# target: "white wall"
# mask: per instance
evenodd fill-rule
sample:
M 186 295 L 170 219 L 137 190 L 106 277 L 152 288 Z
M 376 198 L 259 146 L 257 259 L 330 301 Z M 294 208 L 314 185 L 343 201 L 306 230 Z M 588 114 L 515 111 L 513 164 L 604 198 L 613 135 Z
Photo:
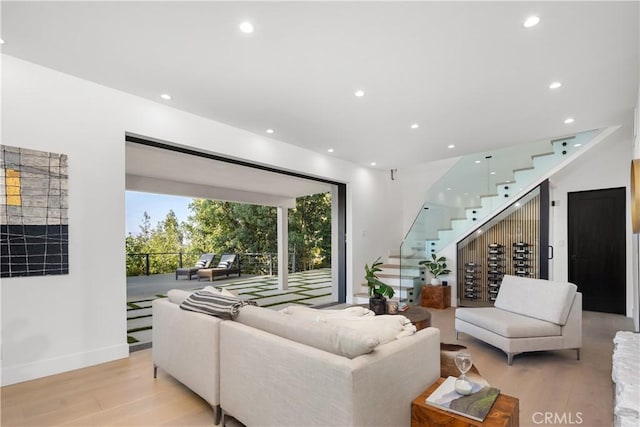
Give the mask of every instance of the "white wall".
M 62 153 L 69 155 L 69 187 L 70 275 L 2 279 L 0 299 L 2 327 L 2 385 L 9 384 L 128 356 L 126 340 L 125 213 L 125 131 L 279 168 L 347 183 L 347 295 L 352 295 L 353 284 L 362 282 L 364 264 L 385 253 L 401 232 L 397 219 L 400 202 L 386 171 L 370 169 L 286 144 L 85 81 L 8 56 L 2 55 L 2 144 Z
M 626 187 L 626 215 L 627 239 L 626 243 L 627 265 L 626 277 L 627 281 L 627 316 L 632 317 L 634 288 L 638 283 L 634 283 L 632 237 L 630 213 L 630 197 L 629 181 L 630 161 L 632 157 L 633 143 L 631 116 L 626 124 L 606 139 L 585 153 L 575 161 L 554 175 L 550 179 L 550 199 L 556 202 L 556 206 L 550 208 L 550 223 L 551 232 L 550 241 L 554 249 L 554 258 L 550 263 L 550 278 L 562 281 L 568 281 L 567 212 L 567 193 L 571 192 L 622 187 Z
M 640 238 L 640 234 L 636 234 L 633 243 L 633 262 L 634 292 L 633 299 L 635 306 L 633 312 L 634 326 L 636 331 L 640 331 L 640 267 L 640 248 L 639 244 Z M 634 122 L 634 142 L 633 159 L 640 159 L 640 85 L 639 85 L 637 102 L 634 113 L 635 113 Z
M 431 186 L 437 182 L 460 158 L 455 157 L 423 164 L 400 170 L 397 179 L 401 186 L 402 202 L 402 229 L 403 233 L 407 233 L 425 203 L 427 193 Z

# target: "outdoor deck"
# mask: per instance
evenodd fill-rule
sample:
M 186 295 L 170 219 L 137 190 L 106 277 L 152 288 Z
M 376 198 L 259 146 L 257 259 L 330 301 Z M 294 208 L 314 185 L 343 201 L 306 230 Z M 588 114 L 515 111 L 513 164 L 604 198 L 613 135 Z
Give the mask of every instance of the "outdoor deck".
M 183 277 L 176 280 L 174 273 L 157 275 L 131 277 L 127 278 L 127 335 L 131 350 L 149 347 L 151 340 L 151 326 L 152 322 L 151 303 L 154 298 L 166 297 L 167 291 L 171 289 L 197 290 L 209 285 L 217 287 L 223 287 L 236 293 L 240 296 L 256 301 L 259 306 L 271 308 L 277 310 L 293 305 L 312 306 L 334 302 L 332 294 L 331 269 L 320 269 L 289 274 L 289 290 L 277 290 L 277 276 L 246 276 L 217 279 L 213 282 L 205 281 L 189 280 Z

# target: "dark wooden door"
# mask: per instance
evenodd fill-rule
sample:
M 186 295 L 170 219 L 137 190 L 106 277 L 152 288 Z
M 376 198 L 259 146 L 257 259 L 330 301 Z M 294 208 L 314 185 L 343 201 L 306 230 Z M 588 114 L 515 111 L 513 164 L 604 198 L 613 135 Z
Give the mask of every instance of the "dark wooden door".
M 583 310 L 622 314 L 626 313 L 626 253 L 625 188 L 620 188 L 568 193 L 568 239 L 569 261 L 569 281 L 576 284 L 583 295 Z

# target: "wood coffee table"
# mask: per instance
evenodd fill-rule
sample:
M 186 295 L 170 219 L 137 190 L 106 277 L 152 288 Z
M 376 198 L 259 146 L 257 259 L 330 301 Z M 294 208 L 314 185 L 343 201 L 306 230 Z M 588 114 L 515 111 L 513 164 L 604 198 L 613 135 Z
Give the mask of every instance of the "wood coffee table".
M 519 399 L 505 395 L 501 393 L 483 422 L 478 421 L 443 410 L 425 403 L 426 398 L 446 379 L 440 378 L 423 393 L 412 402 L 411 407 L 411 427 L 512 427 L 519 427 Z
M 403 311 L 399 311 L 392 314 L 402 315 L 406 317 L 416 326 L 416 330 L 420 330 L 431 326 L 431 313 L 423 307 L 417 306 L 410 306 L 407 310 Z

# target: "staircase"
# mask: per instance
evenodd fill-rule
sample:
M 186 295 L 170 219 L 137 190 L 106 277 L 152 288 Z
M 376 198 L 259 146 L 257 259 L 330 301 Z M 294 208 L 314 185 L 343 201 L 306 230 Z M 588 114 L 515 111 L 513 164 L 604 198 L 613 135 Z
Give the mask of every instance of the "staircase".
M 402 266 L 399 253 L 394 255 L 389 255 L 385 261 L 386 262 L 379 267 L 383 270 L 377 275 L 380 280 L 390 286 L 395 290 L 395 294 L 392 300 L 397 302 L 402 301 L 408 301 L 417 297 L 416 290 L 416 286 L 422 285 L 422 280 L 420 276 L 420 269 L 417 263 L 423 259 L 419 257 L 409 258 L 404 258 Z M 368 288 L 366 283 L 362 283 L 361 288 L 359 292 L 354 293 L 354 304 L 365 304 L 369 302 Z M 413 298 L 411 298 L 410 292 L 414 292 Z
M 592 130 L 551 140 L 539 142 L 463 157 L 429 189 L 425 203 L 404 239 L 399 252 L 388 257 L 379 278 L 397 291 L 394 299 L 407 303 L 418 298 L 420 288 L 425 279 L 420 277 L 418 262 L 427 258 L 432 253 L 438 253 L 448 246 L 468 235 L 505 208 L 513 203 L 555 172 L 570 163 L 589 147 L 598 143 L 614 132 L 615 127 L 602 130 Z M 360 292 L 354 293 L 354 301 L 363 304 L 368 302 L 367 285 L 363 284 Z

